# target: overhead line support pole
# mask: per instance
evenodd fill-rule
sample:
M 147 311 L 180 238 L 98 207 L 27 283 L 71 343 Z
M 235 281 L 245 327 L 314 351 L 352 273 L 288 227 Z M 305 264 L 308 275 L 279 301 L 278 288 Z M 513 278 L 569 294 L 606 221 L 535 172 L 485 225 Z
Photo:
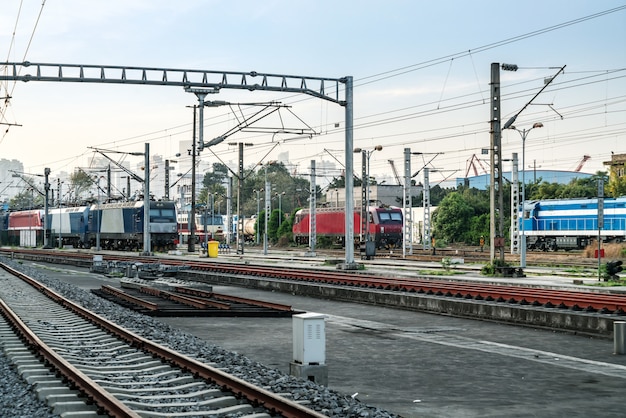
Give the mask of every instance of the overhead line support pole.
M 345 263 L 342 267 L 347 270 L 357 269 L 358 267 L 354 260 L 354 198 L 353 185 L 354 183 L 352 174 L 354 170 L 353 165 L 353 80 L 351 76 L 345 77 L 345 117 L 346 121 L 345 136 L 345 194 L 346 198 L 345 207 Z
M 501 164 L 502 166 L 501 144 L 501 130 L 500 85 L 500 68 L 498 63 L 491 63 L 491 82 L 490 147 L 490 161 L 491 165 L 490 170 L 490 260 L 493 266 L 495 262 L 497 253 L 500 265 L 504 264 L 503 211 L 502 181 Z
M 148 256 L 152 255 L 151 250 L 150 221 L 150 147 L 149 143 L 145 143 L 145 151 L 144 155 L 145 167 L 144 194 L 144 218 L 143 233 L 144 239 L 143 246 L 144 250 L 142 255 Z

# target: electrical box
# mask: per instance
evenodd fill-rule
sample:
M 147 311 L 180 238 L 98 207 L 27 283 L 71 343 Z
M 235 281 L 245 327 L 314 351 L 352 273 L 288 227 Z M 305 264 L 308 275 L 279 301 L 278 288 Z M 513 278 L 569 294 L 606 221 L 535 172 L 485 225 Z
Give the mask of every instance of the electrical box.
M 326 315 L 317 313 L 305 313 L 292 316 L 293 324 L 293 358 L 295 363 L 306 364 L 321 365 L 325 364 L 325 321 Z

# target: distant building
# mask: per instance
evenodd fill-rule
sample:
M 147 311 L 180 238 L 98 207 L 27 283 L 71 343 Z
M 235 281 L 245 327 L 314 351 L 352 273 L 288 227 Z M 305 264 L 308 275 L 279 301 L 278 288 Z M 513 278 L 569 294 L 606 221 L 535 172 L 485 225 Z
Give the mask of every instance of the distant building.
M 12 198 L 22 190 L 21 185 L 20 187 L 21 179 L 13 177 L 13 171 L 22 173 L 24 170 L 23 163 L 15 159 L 11 160 L 2 158 L 0 161 L 0 201 L 7 201 Z
M 603 165 L 607 166 L 609 170 L 609 179 L 610 181 L 616 178 L 623 178 L 626 174 L 626 154 L 612 154 L 610 161 L 603 162 Z
M 520 171 L 518 174 L 518 179 L 521 183 L 523 177 L 526 183 L 548 182 L 549 183 L 567 184 L 576 179 L 590 178 L 594 174 L 572 171 L 548 170 L 534 170 L 523 173 Z M 471 177 L 456 178 L 456 186 L 464 186 L 481 190 L 489 189 L 490 185 L 490 174 L 484 174 Z M 503 177 L 507 183 L 511 181 L 511 172 L 503 172 Z

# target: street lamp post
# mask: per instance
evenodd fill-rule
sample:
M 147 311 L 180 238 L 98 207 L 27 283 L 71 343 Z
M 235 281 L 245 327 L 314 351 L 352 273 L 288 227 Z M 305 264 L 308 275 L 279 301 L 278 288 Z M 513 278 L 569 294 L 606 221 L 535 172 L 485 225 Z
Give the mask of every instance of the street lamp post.
M 519 130 L 514 126 L 509 126 L 508 129 L 515 130 L 521 135 L 522 141 L 522 186 L 521 190 L 522 220 L 520 227 L 521 248 L 520 255 L 520 268 L 526 268 L 526 239 L 524 225 L 524 221 L 525 213 L 524 209 L 525 199 L 525 151 L 525 144 L 528 133 L 533 129 L 543 127 L 542 122 L 535 122 L 531 128 Z

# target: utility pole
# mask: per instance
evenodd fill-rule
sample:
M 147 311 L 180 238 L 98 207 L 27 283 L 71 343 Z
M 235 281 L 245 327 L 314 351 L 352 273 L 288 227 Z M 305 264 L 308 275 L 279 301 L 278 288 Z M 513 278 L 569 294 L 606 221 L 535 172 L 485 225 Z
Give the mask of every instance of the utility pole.
M 308 256 L 316 256 L 316 242 L 317 238 L 316 229 L 316 164 L 315 160 L 311 160 L 311 167 L 309 199 L 309 250 L 307 253 Z
M 502 180 L 501 128 L 500 89 L 500 67 L 499 63 L 491 63 L 491 83 L 490 148 L 490 256 L 490 260 L 493 266 L 497 254 L 500 265 L 504 264 L 503 209 Z
M 143 249 L 143 255 L 149 256 L 152 255 L 151 250 L 150 221 L 150 151 L 149 143 L 145 143 L 145 150 L 144 154 L 145 162 L 144 196 L 144 215 L 143 234 L 144 238 Z
M 188 226 L 189 230 L 188 253 L 195 253 L 195 233 L 196 225 L 195 221 L 196 201 L 196 122 L 196 107 L 194 104 L 193 109 L 194 113 L 193 118 L 193 125 L 192 148 L 191 152 L 192 158 L 191 177 L 191 207 L 188 219 Z
M 511 193 L 511 254 L 520 254 L 520 231 L 519 227 L 520 223 L 519 211 L 520 205 L 520 192 L 518 177 L 518 154 L 513 152 L 512 157 Z
M 238 225 L 237 239 L 238 247 L 237 253 L 244 255 L 244 220 L 242 216 L 242 202 L 243 182 L 244 178 L 243 169 L 244 164 L 243 161 L 243 155 L 244 143 L 239 141 L 238 148 L 239 155 L 238 172 L 238 178 L 237 201 Z
M 408 252 L 409 255 L 413 254 L 412 241 L 412 199 L 411 186 L 412 188 L 411 179 L 411 148 L 404 148 L 404 171 L 403 194 L 403 258 L 405 258 Z
M 435 246 L 432 245 L 430 208 L 431 208 L 430 199 L 430 189 L 429 174 L 429 170 L 426 166 L 423 170 L 423 192 L 422 190 L 423 198 L 423 221 L 424 227 L 423 249 L 426 250 L 431 249 L 435 250 Z
M 50 168 L 45 168 L 44 171 L 45 182 L 44 183 L 45 196 L 44 201 L 44 248 L 48 249 L 52 247 L 49 244 L 49 240 L 51 232 L 50 224 L 49 219 L 49 192 L 50 190 L 49 175 L 51 171 Z

